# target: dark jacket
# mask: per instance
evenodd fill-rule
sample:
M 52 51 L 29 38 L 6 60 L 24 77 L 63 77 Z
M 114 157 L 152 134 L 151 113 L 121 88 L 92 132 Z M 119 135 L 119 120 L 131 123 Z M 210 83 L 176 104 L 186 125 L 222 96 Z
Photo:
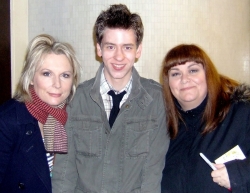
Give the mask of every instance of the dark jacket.
M 52 192 L 50 175 L 46 155 L 46 153 L 42 139 L 40 130 L 38 126 L 38 122 L 28 111 L 24 103 L 20 103 L 12 99 L 0 107 L 0 193 L 16 193 L 20 192 L 25 193 L 50 193 Z
M 177 138 L 171 141 L 169 150 L 166 156 L 165 168 L 163 172 L 162 187 L 162 193 L 228 193 L 229 191 L 225 188 L 213 182 L 211 175 L 212 170 L 199 155 L 200 152 L 204 153 L 212 162 L 219 157 L 237 145 L 238 144 L 248 159 L 232 161 L 225 164 L 227 168 L 233 193 L 245 193 L 250 192 L 250 119 L 250 88 L 249 88 L 241 84 L 236 90 L 232 96 L 232 104 L 228 113 L 223 122 L 219 124 L 217 128 L 203 137 L 200 132 L 203 127 L 201 123 L 201 117 L 206 104 L 206 100 L 198 108 L 185 112 L 181 112 L 182 116 L 186 122 L 188 129 L 181 123 L 179 128 L 179 132 Z

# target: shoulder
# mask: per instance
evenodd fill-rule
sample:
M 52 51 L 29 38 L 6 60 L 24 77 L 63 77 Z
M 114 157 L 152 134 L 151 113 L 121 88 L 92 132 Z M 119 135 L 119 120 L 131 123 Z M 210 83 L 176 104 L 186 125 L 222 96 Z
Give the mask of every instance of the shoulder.
M 242 102 L 249 103 L 250 101 L 250 86 L 245 84 L 242 84 L 234 88 L 234 90 L 231 96 L 230 97 L 231 101 L 234 103 Z
M 162 88 L 161 84 L 157 82 L 154 80 L 141 77 L 140 80 L 142 87 L 147 90 L 151 90 L 155 91 L 162 92 Z
M 0 106 L 0 116 L 3 116 L 9 113 L 13 113 L 13 112 L 18 110 L 16 109 L 20 109 L 21 107 L 21 110 L 23 105 L 24 107 L 24 104 L 15 100 L 16 99 L 11 99 L 7 101 Z
M 147 101 L 146 100 L 152 101 L 149 103 L 154 104 L 158 104 L 156 105 L 160 108 L 164 108 L 164 102 L 162 88 L 161 84 L 160 84 L 154 80 L 150 79 L 142 78 L 140 78 L 141 88 L 141 95 L 139 96 L 144 96 L 140 99 Z M 139 88 L 134 88 L 137 89 Z
M 90 89 L 93 85 L 95 81 L 95 78 L 91 78 L 93 79 L 87 80 L 79 84 L 77 88 L 77 92 L 81 92 L 87 89 Z
M 30 113 L 28 111 L 24 103 L 14 100 L 16 99 L 11 99 L 0 106 L 0 119 L 5 122 L 8 122 L 12 124 L 16 124 L 16 123 L 20 124 L 24 124 L 29 123 L 34 121 L 34 119 Z

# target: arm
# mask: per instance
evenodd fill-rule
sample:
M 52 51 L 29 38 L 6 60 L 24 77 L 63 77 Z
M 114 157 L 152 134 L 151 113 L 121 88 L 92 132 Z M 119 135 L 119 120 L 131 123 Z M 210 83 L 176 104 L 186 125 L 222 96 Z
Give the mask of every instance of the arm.
M 232 190 L 233 193 L 248 193 L 250 190 L 250 157 L 249 157 L 244 160 L 236 160 L 225 163 L 229 176 L 231 186 Z
M 168 149 L 170 139 L 167 133 L 166 118 L 165 107 L 163 102 L 160 102 L 159 106 L 158 107 L 158 118 L 157 120 L 158 124 L 158 128 L 154 131 L 150 147 L 150 150 L 145 164 L 143 168 L 143 179 L 141 188 L 141 192 L 144 193 L 159 193 L 161 192 L 161 188 L 162 170 L 164 169 L 165 161 L 165 156 Z M 162 101 L 162 98 L 157 100 Z
M 53 168 L 52 179 L 52 192 L 55 193 L 67 193 L 74 192 L 76 186 L 76 182 L 78 177 L 77 170 L 75 162 L 75 148 L 73 138 L 73 128 L 68 126 L 69 125 L 67 122 L 66 128 L 68 139 L 68 153 L 66 154 L 56 154 L 55 156 L 55 160 Z
M 8 127 L 2 119 L 0 119 L 0 167 L 0 187 L 6 173 L 6 169 L 8 168 L 8 164 L 10 163 L 11 155 L 12 157 L 13 147 L 13 141 L 17 141 L 14 138 L 15 134 L 11 132 L 15 129 L 10 127 L 9 125 Z

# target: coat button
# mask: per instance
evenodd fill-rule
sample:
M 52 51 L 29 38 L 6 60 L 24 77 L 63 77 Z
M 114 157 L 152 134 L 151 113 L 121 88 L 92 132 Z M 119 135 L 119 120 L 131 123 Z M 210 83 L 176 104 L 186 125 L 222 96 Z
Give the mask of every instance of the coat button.
M 23 190 L 24 188 L 25 190 L 25 184 L 23 183 L 19 183 L 18 185 L 19 189 Z
M 31 135 L 32 134 L 32 130 L 28 130 L 26 133 L 26 135 Z

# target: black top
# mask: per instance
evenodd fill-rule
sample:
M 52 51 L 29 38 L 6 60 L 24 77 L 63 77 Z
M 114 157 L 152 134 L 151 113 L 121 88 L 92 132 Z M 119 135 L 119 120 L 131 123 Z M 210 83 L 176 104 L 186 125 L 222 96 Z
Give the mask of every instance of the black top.
M 200 152 L 204 153 L 212 162 L 219 157 L 238 144 L 246 156 L 249 156 L 250 152 L 250 126 L 249 122 L 250 114 L 250 104 L 247 102 L 233 102 L 229 111 L 224 121 L 213 131 L 204 136 L 202 136 L 200 131 L 203 129 L 203 125 L 201 124 L 202 114 L 205 108 L 206 102 L 206 98 L 199 107 L 185 112 L 178 108 L 186 124 L 186 127 L 183 122 L 180 123 L 179 130 L 177 137 L 170 142 L 170 147 L 166 156 L 165 168 L 163 172 L 162 187 L 162 193 L 225 193 L 230 192 L 225 188 L 213 182 L 211 175 L 212 170 L 203 159 L 199 155 Z M 250 173 L 245 173 L 246 168 L 250 169 L 249 162 L 243 161 L 234 161 L 230 162 L 231 167 L 227 166 L 233 192 L 249 192 L 249 187 Z M 240 168 L 236 165 L 245 166 Z
M 20 192 L 25 193 L 52 193 L 51 181 L 48 164 L 46 156 L 46 152 L 37 120 L 29 113 L 24 103 L 21 103 L 13 99 L 12 99 L 0 106 L 0 193 L 16 193 Z

